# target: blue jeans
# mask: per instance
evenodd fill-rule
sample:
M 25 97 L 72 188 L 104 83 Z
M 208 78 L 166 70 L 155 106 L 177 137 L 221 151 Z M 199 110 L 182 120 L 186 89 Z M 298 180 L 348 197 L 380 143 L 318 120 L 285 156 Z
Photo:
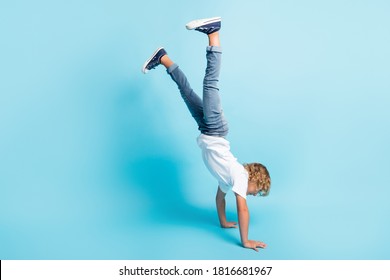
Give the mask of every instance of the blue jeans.
M 204 134 L 212 136 L 218 136 L 223 137 L 227 135 L 228 131 L 228 125 L 223 113 L 218 85 L 221 62 L 221 56 L 222 52 L 220 47 L 212 46 L 208 46 L 206 50 L 207 66 L 203 83 L 203 100 L 192 89 L 185 75 L 178 66 L 177 64 L 174 64 L 167 69 L 168 73 L 179 88 L 181 95 L 189 110 L 192 116 L 198 124 L 198 129 Z

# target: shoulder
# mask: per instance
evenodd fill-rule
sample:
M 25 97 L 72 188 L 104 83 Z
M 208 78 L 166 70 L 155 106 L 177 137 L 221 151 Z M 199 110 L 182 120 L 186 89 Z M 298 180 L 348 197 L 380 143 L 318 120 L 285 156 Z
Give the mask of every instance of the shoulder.
M 236 193 L 235 194 L 237 207 L 238 209 L 238 211 L 246 210 L 248 209 L 246 199 L 246 197 L 242 197 L 242 196 Z
M 246 200 L 246 196 L 248 187 L 248 174 L 241 164 L 238 163 L 234 165 L 235 166 L 231 169 L 232 179 L 232 189 L 234 193 L 239 195 Z

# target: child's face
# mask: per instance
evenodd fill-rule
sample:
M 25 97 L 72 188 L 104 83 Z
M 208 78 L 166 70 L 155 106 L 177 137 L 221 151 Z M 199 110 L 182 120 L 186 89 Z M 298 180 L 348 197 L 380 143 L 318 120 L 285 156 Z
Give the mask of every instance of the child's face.
M 248 182 L 247 195 L 259 196 L 258 195 L 258 193 L 262 190 L 257 190 L 256 187 L 256 183 L 255 183 L 251 181 Z

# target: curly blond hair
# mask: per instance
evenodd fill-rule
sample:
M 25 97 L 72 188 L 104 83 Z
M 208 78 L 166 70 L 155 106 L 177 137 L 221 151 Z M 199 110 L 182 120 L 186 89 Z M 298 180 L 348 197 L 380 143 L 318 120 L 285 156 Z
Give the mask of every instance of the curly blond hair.
M 256 183 L 256 189 L 259 193 L 262 196 L 266 196 L 269 194 L 271 183 L 271 179 L 268 171 L 266 167 L 263 165 L 259 163 L 250 163 L 248 164 L 243 164 L 244 168 L 248 171 L 249 177 L 249 181 L 252 181 Z

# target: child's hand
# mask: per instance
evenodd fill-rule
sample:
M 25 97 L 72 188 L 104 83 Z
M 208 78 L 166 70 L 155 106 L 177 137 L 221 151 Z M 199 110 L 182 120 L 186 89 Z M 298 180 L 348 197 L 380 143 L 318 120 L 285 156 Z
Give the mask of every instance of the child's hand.
M 222 223 L 221 226 L 223 228 L 237 228 L 237 222 L 230 222 L 226 221 L 223 225 Z
M 258 252 L 258 249 L 256 248 L 264 248 L 262 249 L 266 248 L 267 245 L 264 243 L 259 241 L 249 240 L 245 242 L 244 241 L 243 246 L 246 248 L 252 249 Z

